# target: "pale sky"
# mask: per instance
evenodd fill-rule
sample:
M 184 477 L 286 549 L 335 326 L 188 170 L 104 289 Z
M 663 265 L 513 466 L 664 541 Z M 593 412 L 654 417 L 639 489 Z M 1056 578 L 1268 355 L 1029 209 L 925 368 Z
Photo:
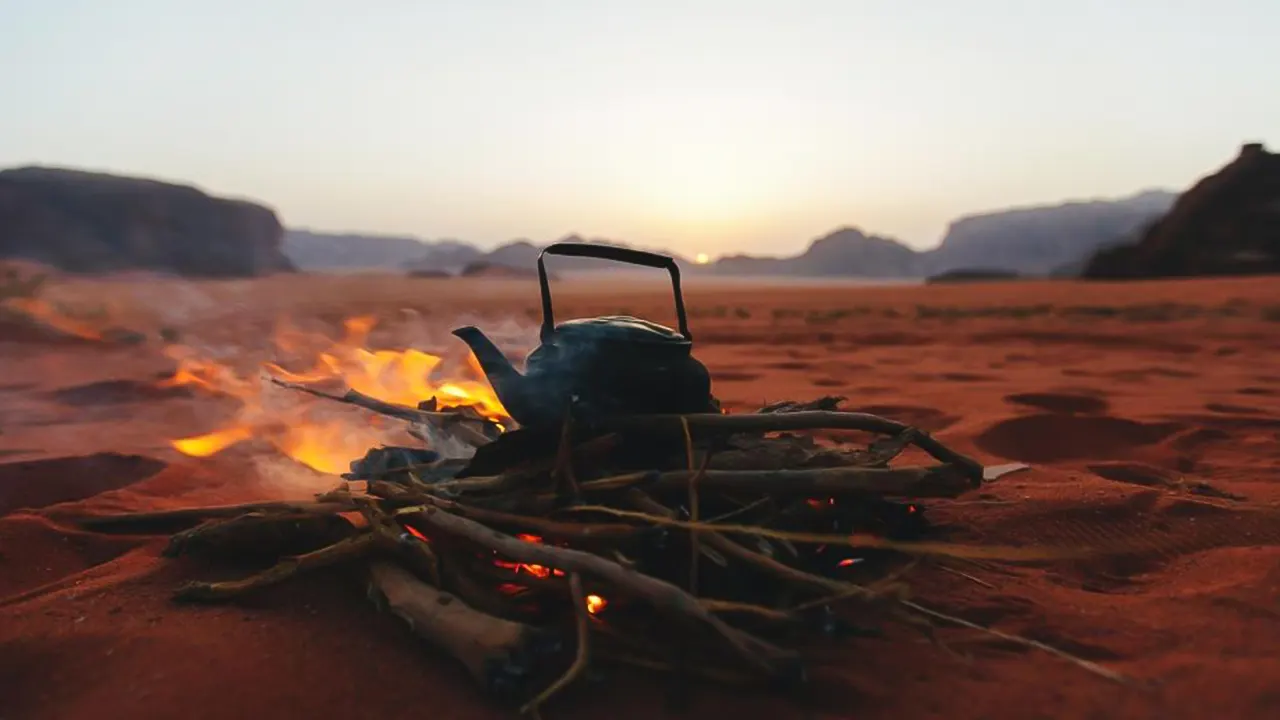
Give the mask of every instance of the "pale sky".
M 544 243 L 572 232 L 681 251 L 793 253 L 834 227 L 850 224 L 922 247 L 936 245 L 950 220 L 973 211 L 1078 198 L 1118 196 L 1153 187 L 1180 189 L 1232 158 L 1243 141 L 1280 142 L 1280 0 L 505 0 L 0 0 L 0 167 L 40 162 L 191 182 L 210 192 L 253 198 L 274 207 L 289 226 L 460 238 L 488 247 L 522 236 Z

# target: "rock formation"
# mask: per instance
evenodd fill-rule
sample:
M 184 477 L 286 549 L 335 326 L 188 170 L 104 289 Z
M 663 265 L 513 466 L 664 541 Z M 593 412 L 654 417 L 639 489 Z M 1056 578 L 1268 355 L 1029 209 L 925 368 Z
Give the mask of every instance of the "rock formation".
M 724 275 L 771 275 L 825 277 L 839 276 L 867 278 L 906 278 L 920 275 L 918 253 L 894 239 L 867 235 L 858 229 L 845 227 L 832 232 L 813 241 L 803 254 L 782 258 L 739 255 L 725 257 L 705 267 L 706 271 Z
M 1012 209 L 963 217 L 952 222 L 939 248 L 923 253 L 922 266 L 927 274 L 939 274 L 963 268 L 984 268 L 1006 270 L 1028 275 L 1048 275 L 1064 265 L 1083 262 L 1101 247 L 1122 240 L 1169 209 L 1177 197 L 1174 193 L 1152 190 L 1121 199 L 1080 201 L 1060 204 Z
M 1280 154 L 1269 153 L 1259 142 L 1243 145 L 1238 156 L 1219 171 L 1202 179 L 1182 195 L 1170 211 L 1147 229 L 1136 243 L 1119 245 L 1099 251 L 1086 266 L 1083 275 L 1089 278 L 1112 279 L 1280 273 Z
M 26 167 L 0 172 L 0 257 L 34 260 L 69 272 L 96 273 L 129 270 L 151 270 L 197 277 L 246 277 L 293 270 L 293 266 L 281 252 L 282 227 L 272 209 L 246 201 L 212 197 L 195 188 L 150 180 L 46 167 Z

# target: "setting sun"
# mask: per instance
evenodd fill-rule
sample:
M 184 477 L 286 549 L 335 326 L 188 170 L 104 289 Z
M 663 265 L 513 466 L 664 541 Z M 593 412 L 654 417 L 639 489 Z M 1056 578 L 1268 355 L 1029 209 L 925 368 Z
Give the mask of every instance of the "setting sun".
M 695 263 L 700 264 L 705 264 L 709 263 L 710 259 L 709 255 L 705 253 L 698 253 L 695 257 Z

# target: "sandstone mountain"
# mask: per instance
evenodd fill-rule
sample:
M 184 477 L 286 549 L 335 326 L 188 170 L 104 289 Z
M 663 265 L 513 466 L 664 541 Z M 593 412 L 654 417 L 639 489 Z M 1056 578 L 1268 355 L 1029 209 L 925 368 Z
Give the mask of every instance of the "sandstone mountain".
M 968 216 L 952 222 L 942 242 L 936 249 L 922 254 L 921 265 L 924 274 L 933 275 L 969 268 L 1012 271 L 1024 275 L 1047 275 L 1061 267 L 1081 262 L 1102 247 L 1122 240 L 1163 214 L 1173 205 L 1176 194 L 1164 191 L 1152 190 L 1121 199 L 1068 202 L 1062 204 L 1012 209 Z
M 267 207 L 246 201 L 213 197 L 196 188 L 150 180 L 58 168 L 33 166 L 0 171 L 0 257 L 34 260 L 69 272 L 94 273 L 128 270 L 150 270 L 196 277 L 248 277 L 293 270 L 293 266 L 280 250 L 283 230 L 275 213 Z
M 1238 156 L 1217 172 L 1202 179 L 1183 194 L 1168 213 L 1148 226 L 1135 243 L 1119 245 L 1101 250 L 1089 261 L 1084 270 L 1084 277 L 1118 279 L 1128 278 L 1280 273 L 1280 154 L 1270 153 L 1260 143 L 1243 145 Z
M 874 278 L 902 278 L 920 275 L 919 254 L 905 245 L 889 238 L 867 235 L 857 228 L 845 227 L 812 241 L 804 253 L 789 257 L 761 257 L 742 255 L 724 257 L 705 267 L 708 272 L 723 275 L 774 275 L 824 277 L 840 276 Z

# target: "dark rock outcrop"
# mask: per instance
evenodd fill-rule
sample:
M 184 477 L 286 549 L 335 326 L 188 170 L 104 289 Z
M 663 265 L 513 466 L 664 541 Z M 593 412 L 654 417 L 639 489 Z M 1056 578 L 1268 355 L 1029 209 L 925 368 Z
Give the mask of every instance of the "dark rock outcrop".
M 979 268 L 964 268 L 949 271 L 931 276 L 926 279 L 926 284 L 949 284 L 1006 281 L 1016 280 L 1021 277 L 1015 272 L 1006 270 Z
M 1130 197 L 1113 200 L 1095 200 L 1006 210 L 960 218 L 952 223 L 939 247 L 923 254 L 921 261 L 925 274 L 936 274 L 967 267 L 977 267 L 1006 270 L 1028 275 L 1048 275 L 1065 266 L 1081 262 L 1101 247 L 1120 241 L 1167 211 L 1175 201 L 1177 194 L 1161 191 L 1147 191 Z
M 193 187 L 143 179 L 47 167 L 25 167 L 0 172 L 0 257 L 34 260 L 68 272 L 97 273 L 127 270 L 151 270 L 197 277 L 247 277 L 294 270 L 293 266 L 281 251 L 282 226 L 272 209 L 246 201 L 212 197 Z
M 1217 172 L 1202 179 L 1182 195 L 1170 211 L 1147 229 L 1136 243 L 1118 245 L 1101 250 L 1087 263 L 1082 276 L 1097 279 L 1120 279 L 1280 273 L 1280 154 L 1269 153 L 1260 143 L 1245 144 L 1236 158 Z
M 484 261 L 478 261 L 465 266 L 458 275 L 462 277 L 511 279 L 529 279 L 536 278 L 537 274 L 535 268 L 515 267 L 503 264 Z M 548 278 L 552 280 L 557 279 L 554 273 L 548 271 Z

